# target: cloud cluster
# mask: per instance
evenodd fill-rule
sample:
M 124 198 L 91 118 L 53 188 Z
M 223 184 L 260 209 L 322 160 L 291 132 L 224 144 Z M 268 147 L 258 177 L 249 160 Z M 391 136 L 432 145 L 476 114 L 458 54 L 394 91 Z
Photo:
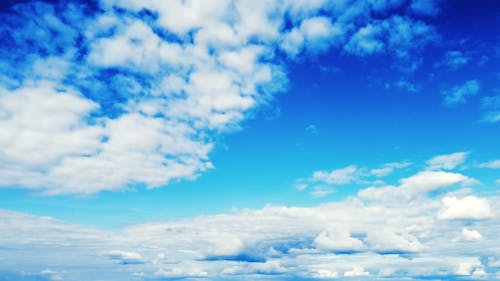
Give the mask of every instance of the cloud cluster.
M 173 180 L 192 178 L 214 167 L 209 158 L 217 135 L 236 129 L 254 110 L 267 103 L 286 86 L 286 63 L 330 49 L 355 56 L 386 53 L 397 59 L 405 59 L 429 43 L 436 31 L 420 15 L 435 13 L 436 6 L 428 1 L 313 1 L 250 1 L 246 0 L 188 1 L 150 1 L 106 0 L 91 4 L 68 0 L 55 3 L 33 2 L 15 5 L 2 14 L 0 33 L 4 43 L 0 49 L 0 122 L 2 129 L 0 136 L 0 186 L 27 188 L 49 194 L 88 194 L 137 186 L 160 187 Z
M 85 280 L 96 274 L 106 276 L 106 280 L 155 280 L 176 279 L 197 280 L 202 277 L 211 280 L 272 280 L 366 278 L 370 280 L 402 279 L 409 280 L 431 279 L 446 280 L 453 278 L 495 280 L 499 275 L 500 243 L 497 233 L 500 229 L 499 213 L 500 199 L 496 196 L 480 197 L 465 189 L 454 191 L 451 187 L 468 179 L 466 175 L 448 172 L 423 170 L 414 175 L 399 180 L 400 185 L 393 187 L 365 188 L 356 196 L 311 207 L 268 206 L 257 210 L 244 209 L 230 213 L 132 225 L 114 233 L 65 223 L 49 218 L 29 216 L 7 211 L 0 211 L 0 271 L 6 268 L 34 274 L 44 271 L 45 276 L 56 276 L 62 280 Z M 442 195 L 436 196 L 429 193 L 437 189 L 443 190 Z M 41 253 L 28 259 L 26 253 L 34 251 Z M 78 259 L 67 258 L 69 252 Z M 383 196 L 373 196 L 382 192 Z

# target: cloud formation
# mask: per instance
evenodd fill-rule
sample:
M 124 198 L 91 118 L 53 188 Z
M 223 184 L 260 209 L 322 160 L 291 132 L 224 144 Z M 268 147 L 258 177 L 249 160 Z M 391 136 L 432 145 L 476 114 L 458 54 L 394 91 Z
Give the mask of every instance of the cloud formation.
M 474 79 L 475 80 L 466 80 L 463 84 L 455 86 L 451 89 L 443 92 L 444 98 L 444 104 L 450 106 L 458 104 L 462 104 L 466 103 L 469 98 L 473 96 L 477 95 L 480 89 L 480 85 L 479 81 Z
M 441 155 L 436 156 L 431 159 L 430 159 L 426 162 L 428 170 L 440 170 L 442 169 L 447 170 L 454 169 L 458 166 L 465 162 L 466 158 L 467 158 L 468 154 L 467 152 L 456 152 L 456 153 Z
M 136 186 L 161 187 L 173 180 L 194 178 L 204 171 L 214 168 L 209 157 L 218 136 L 238 128 L 243 120 L 286 88 L 286 63 L 330 49 L 356 56 L 385 53 L 392 54 L 396 60 L 404 60 L 431 42 L 436 31 L 418 15 L 432 13 L 433 5 L 428 3 L 393 1 L 388 5 L 375 1 L 338 2 L 320 1 L 290 1 L 256 2 L 247 0 L 193 1 L 149 1 L 105 0 L 91 5 L 74 1 L 46 2 L 30 2 L 13 6 L 2 15 L 0 34 L 5 40 L 0 52 L 2 72 L 0 76 L 0 123 L 3 129 L 0 135 L 0 186 L 26 188 L 47 194 L 91 194 L 106 190 L 119 190 Z
M 311 207 L 268 206 L 254 210 L 245 209 L 223 214 L 137 224 L 112 232 L 69 224 L 49 218 L 30 216 L 14 212 L 0 211 L 0 252 L 1 270 L 7 267 L 11 270 L 35 275 L 43 271 L 43 276 L 57 276 L 63 280 L 86 280 L 98 273 L 110 280 L 153 280 L 180 279 L 195 280 L 199 278 L 241 280 L 252 278 L 271 280 L 296 279 L 309 279 L 314 280 L 357 277 L 369 280 L 383 280 L 387 278 L 418 280 L 424 278 L 453 279 L 458 275 L 466 279 L 482 278 L 494 281 L 499 271 L 500 251 L 498 238 L 500 201 L 497 196 L 481 197 L 471 194 L 469 190 L 454 191 L 451 186 L 469 177 L 461 174 L 439 171 L 421 171 L 415 175 L 401 179 L 399 187 L 366 188 L 359 195 Z M 366 194 L 375 194 L 374 189 L 385 192 L 383 197 L 367 198 Z M 401 197 L 402 192 L 420 195 L 409 200 Z M 26 260 L 26 253 L 35 251 L 41 254 Z M 426 193 L 441 188 L 443 194 L 436 196 Z M 67 258 L 67 252 L 79 259 Z M 398 198 L 391 201 L 385 198 Z

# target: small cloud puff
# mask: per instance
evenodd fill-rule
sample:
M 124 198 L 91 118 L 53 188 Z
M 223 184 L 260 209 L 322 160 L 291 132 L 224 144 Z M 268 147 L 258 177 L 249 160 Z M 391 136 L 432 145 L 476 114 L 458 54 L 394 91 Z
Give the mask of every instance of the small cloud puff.
M 344 274 L 345 277 L 355 277 L 368 276 L 371 274 L 367 271 L 365 271 L 365 269 L 363 267 L 357 266 L 352 269 L 353 270 L 347 271 Z
M 142 256 L 141 254 L 134 252 L 130 252 L 118 250 L 115 250 L 107 252 L 103 254 L 111 259 L 118 261 L 123 264 L 141 264 L 145 262 L 145 260 Z
M 469 242 L 473 242 L 478 241 L 482 239 L 482 236 L 480 232 L 476 230 L 465 228 L 463 228 L 458 239 L 460 241 Z

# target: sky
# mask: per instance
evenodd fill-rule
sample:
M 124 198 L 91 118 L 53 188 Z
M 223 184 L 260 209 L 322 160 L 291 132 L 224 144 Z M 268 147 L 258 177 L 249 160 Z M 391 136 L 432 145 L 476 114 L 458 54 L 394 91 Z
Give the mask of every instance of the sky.
M 0 3 L 0 281 L 174 280 L 499 280 L 500 276 L 500 38 L 500 5 L 499 1 L 389 0 L 269 0 L 168 0 L 22 1 L 11 0 Z

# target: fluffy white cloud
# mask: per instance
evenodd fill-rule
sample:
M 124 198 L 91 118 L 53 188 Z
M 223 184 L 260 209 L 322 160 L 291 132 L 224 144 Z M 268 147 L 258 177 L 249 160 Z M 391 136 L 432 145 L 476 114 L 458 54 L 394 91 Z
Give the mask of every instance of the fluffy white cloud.
M 118 231 L 110 232 L 69 224 L 48 218 L 31 216 L 5 211 L 0 211 L 0 256 L 3 264 L 13 270 L 37 273 L 49 267 L 64 280 L 87 280 L 98 271 L 109 280 L 125 280 L 138 276 L 146 279 L 165 278 L 200 278 L 241 280 L 258 277 L 274 279 L 287 278 L 302 278 L 323 279 L 353 276 L 391 277 L 408 279 L 425 277 L 462 275 L 467 278 L 486 276 L 496 268 L 494 262 L 483 263 L 476 257 L 483 256 L 497 257 L 500 252 L 497 233 L 499 225 L 498 217 L 491 216 L 491 209 L 498 207 L 500 202 L 496 196 L 488 198 L 490 210 L 485 213 L 471 203 L 463 203 L 471 199 L 458 199 L 449 193 L 442 198 L 422 197 L 416 201 L 402 204 L 389 204 L 377 202 L 366 202 L 356 197 L 306 208 L 300 207 L 269 206 L 258 210 L 243 210 L 232 213 L 139 224 L 130 226 Z M 457 208 L 473 214 L 473 218 L 484 218 L 486 213 L 491 220 L 475 220 L 473 230 L 468 220 L 442 220 L 443 216 L 449 218 L 464 218 L 463 213 L 457 215 Z M 450 198 L 455 198 L 461 206 L 454 203 L 443 207 Z M 37 255 L 26 260 L 26 253 L 36 251 Z M 69 259 L 68 255 L 79 259 Z
M 373 200 L 391 202 L 404 202 L 423 196 L 432 191 L 455 185 L 460 183 L 465 184 L 474 181 L 470 178 L 458 173 L 453 173 L 441 171 L 422 171 L 412 176 L 400 180 L 400 186 L 394 186 L 372 187 L 358 191 L 358 195 L 362 198 Z
M 350 271 L 346 271 L 344 274 L 345 277 L 355 277 L 364 276 L 368 276 L 370 275 L 369 272 L 365 271 L 363 267 L 358 266 L 356 267 L 355 267 L 351 270 Z
M 490 207 L 489 201 L 485 198 L 480 198 L 473 196 L 467 196 L 462 198 L 458 198 L 453 196 L 449 196 L 442 199 L 443 207 L 440 212 L 438 217 L 441 219 L 482 219 L 491 218 L 493 214 Z
M 340 231 L 334 230 L 332 231 L 323 231 L 314 239 L 314 243 L 317 249 L 321 250 L 338 252 L 342 252 L 357 251 L 362 249 L 364 245 L 362 241 L 356 238 L 350 236 L 350 233 L 346 231 Z
M 452 154 L 440 155 L 436 156 L 427 161 L 426 163 L 428 167 L 427 168 L 431 170 L 439 170 L 444 169 L 449 170 L 454 169 L 458 166 L 464 163 L 469 153 L 465 152 L 457 152 Z
M 459 239 L 459 240 L 463 241 L 470 242 L 478 241 L 482 239 L 482 235 L 476 230 L 471 229 L 463 228 L 460 234 Z

